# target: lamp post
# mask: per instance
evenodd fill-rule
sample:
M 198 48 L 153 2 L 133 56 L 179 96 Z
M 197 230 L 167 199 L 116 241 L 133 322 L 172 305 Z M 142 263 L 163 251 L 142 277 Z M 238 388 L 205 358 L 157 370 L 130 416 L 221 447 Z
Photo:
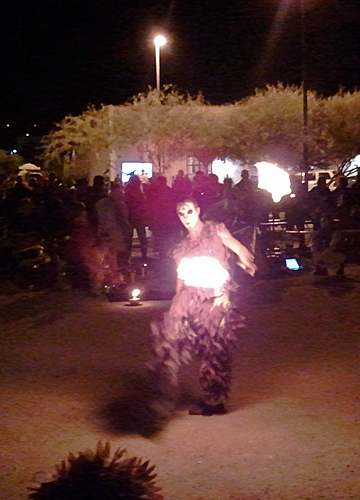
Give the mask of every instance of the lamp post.
M 155 52 L 156 72 L 156 84 L 157 92 L 160 93 L 160 47 L 165 45 L 166 43 L 166 38 L 161 35 L 157 35 L 154 40 L 155 48 Z
M 307 62 L 307 43 L 306 36 L 305 19 L 305 15 L 304 0 L 300 0 L 301 22 L 301 73 L 302 86 L 303 98 L 303 155 L 302 159 L 304 175 L 305 179 L 305 186 L 306 192 L 308 189 L 308 176 L 309 166 L 308 143 L 308 93 Z

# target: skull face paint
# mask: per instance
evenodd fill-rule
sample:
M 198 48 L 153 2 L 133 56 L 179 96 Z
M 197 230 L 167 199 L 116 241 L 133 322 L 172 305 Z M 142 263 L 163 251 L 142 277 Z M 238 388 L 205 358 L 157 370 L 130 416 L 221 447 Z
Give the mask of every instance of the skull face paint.
M 194 229 L 199 220 L 200 208 L 198 207 L 194 207 L 193 203 L 189 202 L 186 202 L 179 207 L 177 213 L 180 220 L 186 229 L 189 230 Z

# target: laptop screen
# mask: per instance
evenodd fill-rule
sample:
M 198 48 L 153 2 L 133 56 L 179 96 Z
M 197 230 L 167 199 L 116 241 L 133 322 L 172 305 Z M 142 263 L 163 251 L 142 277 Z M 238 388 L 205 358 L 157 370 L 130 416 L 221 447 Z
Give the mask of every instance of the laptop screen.
M 287 269 L 294 270 L 299 270 L 300 268 L 300 266 L 297 260 L 298 259 L 292 258 L 287 258 L 289 259 L 285 259 L 285 262 Z

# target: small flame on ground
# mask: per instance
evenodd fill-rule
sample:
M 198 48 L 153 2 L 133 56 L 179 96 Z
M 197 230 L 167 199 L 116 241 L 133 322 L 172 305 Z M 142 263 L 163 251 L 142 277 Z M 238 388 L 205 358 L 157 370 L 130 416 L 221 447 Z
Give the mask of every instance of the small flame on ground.
M 140 295 L 141 291 L 137 288 L 132 290 L 132 299 L 135 300 L 140 299 Z

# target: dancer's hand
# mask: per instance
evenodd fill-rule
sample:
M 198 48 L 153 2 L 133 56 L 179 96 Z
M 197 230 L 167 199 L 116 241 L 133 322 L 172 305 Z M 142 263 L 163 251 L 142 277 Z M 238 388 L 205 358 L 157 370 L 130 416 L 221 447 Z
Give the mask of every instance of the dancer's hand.
M 253 277 L 255 274 L 257 270 L 257 267 L 254 262 L 248 261 L 246 263 L 242 261 L 237 261 L 237 265 L 240 267 L 251 276 Z
M 218 234 L 222 241 L 223 245 L 227 247 L 237 255 L 239 260 L 237 264 L 249 274 L 253 277 L 258 267 L 254 263 L 254 257 L 250 251 L 242 244 L 236 239 L 235 239 L 224 225 L 225 224 L 218 224 Z

